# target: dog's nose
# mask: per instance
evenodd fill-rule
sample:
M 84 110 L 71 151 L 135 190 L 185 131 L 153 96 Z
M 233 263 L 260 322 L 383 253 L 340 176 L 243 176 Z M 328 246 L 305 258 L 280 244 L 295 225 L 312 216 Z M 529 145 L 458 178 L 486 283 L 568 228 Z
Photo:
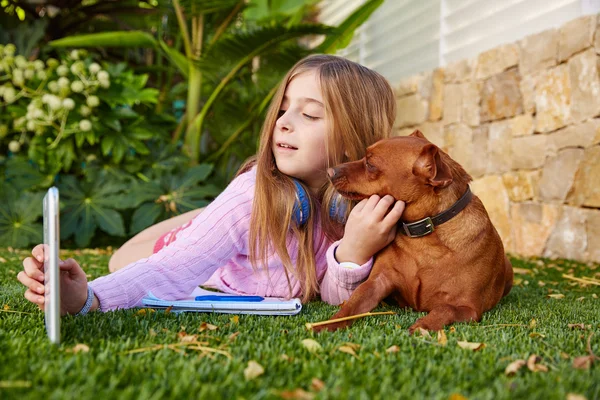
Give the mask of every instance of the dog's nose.
M 328 168 L 327 171 L 327 173 L 330 179 L 334 179 L 336 175 L 337 172 L 336 169 L 332 168 Z

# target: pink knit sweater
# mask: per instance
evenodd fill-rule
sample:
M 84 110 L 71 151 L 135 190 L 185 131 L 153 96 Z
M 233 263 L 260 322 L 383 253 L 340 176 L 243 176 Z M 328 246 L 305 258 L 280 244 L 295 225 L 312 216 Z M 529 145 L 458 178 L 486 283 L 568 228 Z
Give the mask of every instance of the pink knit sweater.
M 132 263 L 118 271 L 99 278 L 89 283 L 100 302 L 100 311 L 141 306 L 141 299 L 151 291 L 155 296 L 168 300 L 174 300 L 186 297 L 199 285 L 210 286 L 227 293 L 255 295 L 274 297 L 290 297 L 288 284 L 281 259 L 275 253 L 268 258 L 268 275 L 261 267 L 257 273 L 252 268 L 249 258 L 249 230 L 256 177 L 256 167 L 234 179 L 230 184 L 205 210 L 193 219 L 191 225 L 179 233 L 177 240 L 149 257 Z M 333 254 L 338 242 L 330 243 L 319 227 L 315 228 L 316 266 L 321 298 L 334 306 L 348 299 L 353 290 L 366 279 L 372 267 L 373 259 L 358 268 L 350 269 L 340 266 Z M 291 234 L 288 239 L 288 251 L 294 264 L 297 257 L 298 244 Z M 301 297 L 300 282 L 290 274 L 293 297 Z

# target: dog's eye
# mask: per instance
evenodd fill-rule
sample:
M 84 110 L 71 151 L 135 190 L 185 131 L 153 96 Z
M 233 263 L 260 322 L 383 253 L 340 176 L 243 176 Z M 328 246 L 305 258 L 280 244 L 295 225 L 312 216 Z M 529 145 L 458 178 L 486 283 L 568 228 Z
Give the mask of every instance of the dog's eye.
M 366 163 L 366 167 L 369 172 L 376 172 L 377 170 L 377 168 L 371 164 L 370 164 L 368 160 L 366 160 L 365 163 Z

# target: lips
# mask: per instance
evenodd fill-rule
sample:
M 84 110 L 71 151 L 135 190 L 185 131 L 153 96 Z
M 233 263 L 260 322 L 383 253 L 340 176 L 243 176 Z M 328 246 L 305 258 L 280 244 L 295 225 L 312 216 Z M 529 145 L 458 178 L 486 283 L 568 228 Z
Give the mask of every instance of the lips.
M 280 142 L 279 142 L 275 145 L 279 148 L 287 149 L 292 150 L 297 150 L 298 148 L 286 143 Z

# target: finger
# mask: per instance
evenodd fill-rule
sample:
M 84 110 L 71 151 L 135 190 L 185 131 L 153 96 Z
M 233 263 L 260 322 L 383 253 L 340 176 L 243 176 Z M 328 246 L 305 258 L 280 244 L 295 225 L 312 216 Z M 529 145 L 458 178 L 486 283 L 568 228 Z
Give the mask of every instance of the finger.
M 393 208 L 390 211 L 385 217 L 383 221 L 384 222 L 386 226 L 393 226 L 397 224 L 403 213 L 405 208 L 405 203 L 402 201 L 396 201 Z
M 382 220 L 390 208 L 394 203 L 394 199 L 391 195 L 387 195 L 382 198 L 379 201 L 375 207 L 374 212 L 374 213 L 378 220 Z
M 42 282 L 44 281 L 44 274 L 41 270 L 41 265 L 31 257 L 26 257 L 23 262 L 24 271 L 29 277 Z
M 365 206 L 365 210 L 367 211 L 372 210 L 376 207 L 380 200 L 381 199 L 380 196 L 376 195 L 372 195 L 368 200 Z
M 81 269 L 79 265 L 74 259 L 70 258 L 62 262 L 61 260 L 59 263 L 59 267 L 61 272 L 66 272 L 70 275 L 78 274 Z
M 42 262 L 44 259 L 44 246 L 43 244 L 39 244 L 33 248 L 32 253 L 33 256 L 37 261 Z
M 43 295 L 39 295 L 35 293 L 28 289 L 24 294 L 24 297 L 31 302 L 39 305 L 43 305 L 45 299 Z
M 360 212 L 363 210 L 369 199 L 363 199 L 351 210 L 354 212 Z
M 387 240 L 387 244 L 391 243 L 394 239 L 396 236 L 397 230 L 397 226 L 395 223 L 390 230 Z
M 23 271 L 22 271 L 17 275 L 17 279 L 24 285 L 32 291 L 37 294 L 43 294 L 44 292 L 44 287 L 41 283 L 36 280 L 31 278 Z

